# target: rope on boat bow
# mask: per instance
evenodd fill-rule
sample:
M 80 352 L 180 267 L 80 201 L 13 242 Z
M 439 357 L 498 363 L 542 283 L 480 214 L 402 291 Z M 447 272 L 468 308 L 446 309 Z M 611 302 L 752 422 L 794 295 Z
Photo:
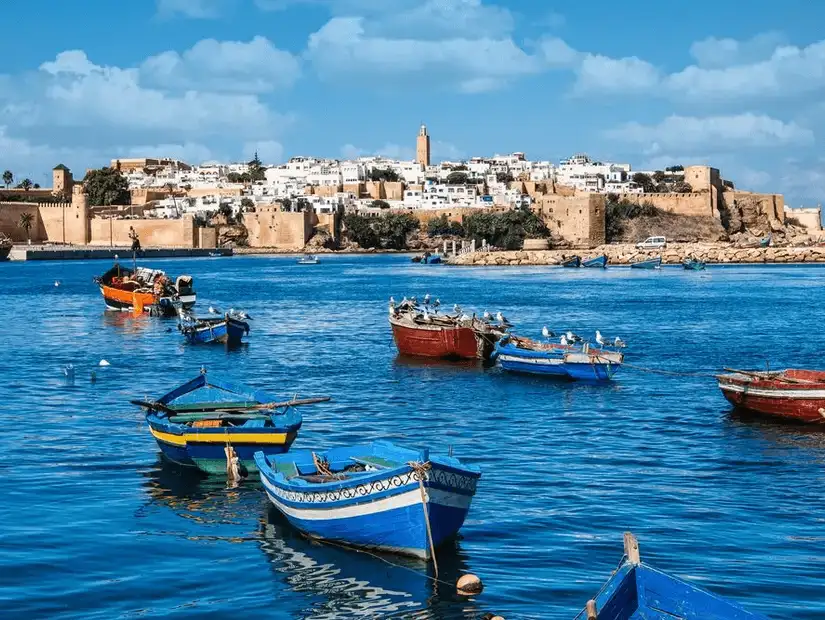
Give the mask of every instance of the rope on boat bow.
M 427 477 L 427 473 L 432 467 L 430 462 L 423 462 L 412 461 L 407 463 L 416 475 L 418 482 L 424 514 L 429 546 L 434 568 L 435 577 L 438 578 L 438 568 L 428 512 L 427 499 L 424 487 L 424 481 Z

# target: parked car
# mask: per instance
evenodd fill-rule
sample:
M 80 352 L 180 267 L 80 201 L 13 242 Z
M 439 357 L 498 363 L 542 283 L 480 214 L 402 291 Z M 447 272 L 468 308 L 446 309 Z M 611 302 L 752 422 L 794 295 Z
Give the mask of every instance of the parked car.
M 635 245 L 636 249 L 661 249 L 666 248 L 667 244 L 666 237 L 662 236 L 655 236 L 653 237 L 649 237 L 643 241 L 639 242 Z

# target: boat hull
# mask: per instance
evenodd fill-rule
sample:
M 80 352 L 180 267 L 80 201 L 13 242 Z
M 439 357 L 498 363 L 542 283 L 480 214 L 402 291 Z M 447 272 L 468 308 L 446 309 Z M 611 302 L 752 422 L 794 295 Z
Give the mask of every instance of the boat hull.
M 136 308 L 142 308 L 143 312 L 155 313 L 165 316 L 176 316 L 177 312 L 171 297 L 157 297 L 151 293 L 127 291 L 100 283 L 99 287 L 107 309 L 111 310 L 132 312 Z M 196 303 L 196 294 L 180 296 L 179 300 L 185 310 L 191 308 Z
M 567 268 L 579 268 L 581 265 L 581 258 L 578 256 L 574 256 L 562 262 L 562 267 Z
M 607 268 L 608 259 L 606 255 L 601 256 L 597 257 L 587 260 L 582 263 L 582 266 L 586 268 Z
M 585 349 L 555 344 L 540 344 L 524 339 L 515 339 L 495 344 L 495 357 L 502 369 L 509 372 L 540 375 L 578 381 L 610 381 L 623 363 L 623 355 L 617 352 L 599 349 Z M 517 347 L 516 342 L 529 343 Z
M 472 328 L 468 327 L 406 326 L 395 322 L 391 322 L 393 337 L 399 352 L 403 355 L 451 359 L 488 359 L 492 353 L 494 344 L 494 339 L 475 332 Z
M 7 245 L 5 246 L 0 246 L 0 262 L 8 260 L 11 251 L 13 246 L 11 245 Z
M 151 433 L 165 458 L 179 465 L 190 467 L 195 467 L 208 474 L 220 474 L 226 472 L 226 455 L 224 449 L 228 444 L 234 449 L 242 466 L 250 473 L 258 470 L 253 456 L 258 451 L 268 456 L 284 453 L 289 450 L 297 435 L 297 431 L 285 431 L 271 428 L 247 429 L 243 427 L 195 428 L 165 422 L 150 414 L 147 419 Z
M 271 468 L 267 460 L 260 453 L 256 458 L 263 485 L 270 502 L 298 529 L 311 537 L 350 545 L 412 556 L 427 560 L 431 558 L 427 526 L 428 519 L 434 548 L 455 536 L 465 521 L 479 477 L 432 464 L 422 480 L 424 492 L 423 498 L 417 472 L 406 466 L 367 476 L 363 481 L 359 480 L 337 484 L 305 485 L 291 485 Z
M 246 322 L 230 319 L 228 320 L 200 325 L 188 326 L 183 328 L 183 332 L 188 342 L 192 344 L 199 344 L 222 343 L 234 346 L 241 344 L 243 338 L 249 331 L 249 326 Z
M 750 385 L 746 382 L 727 380 L 719 378 L 719 386 L 726 399 L 733 405 L 738 408 L 762 415 L 811 424 L 825 424 L 825 385 L 821 386 L 816 390 L 796 389 L 790 386 L 779 387 Z
M 659 256 L 659 258 L 651 259 L 638 262 L 630 264 L 630 267 L 634 269 L 660 269 L 662 260 Z

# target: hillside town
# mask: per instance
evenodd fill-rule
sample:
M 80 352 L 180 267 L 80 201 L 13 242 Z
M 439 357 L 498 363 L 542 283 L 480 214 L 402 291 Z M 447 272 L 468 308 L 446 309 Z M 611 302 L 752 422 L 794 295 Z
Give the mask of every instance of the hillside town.
M 169 158 L 113 158 L 104 167 L 87 171 L 79 181 L 62 162 L 52 170 L 52 188 L 35 187 L 27 178 L 16 183 L 12 170 L 3 174 L 5 189 L 0 189 L 0 231 L 16 241 L 108 246 L 128 244 L 127 231 L 136 230 L 145 244 L 172 247 L 246 247 L 298 252 L 309 245 L 320 249 L 415 248 L 439 242 L 443 236 L 463 236 L 513 249 L 529 237 L 536 237 L 549 247 L 593 247 L 647 232 L 631 220 L 640 214 L 660 214 L 655 233 L 716 241 L 744 235 L 816 233 L 822 229 L 820 207 L 788 209 L 781 195 L 744 192 L 713 167 L 702 165 L 674 165 L 661 170 L 636 170 L 628 163 L 596 161 L 583 152 L 556 162 L 531 160 L 522 152 L 456 161 L 431 162 L 431 137 L 423 124 L 415 137 L 416 157 L 411 162 L 373 155 L 341 160 L 296 155 L 284 163 L 262 162 L 256 154 L 249 162 L 232 163 L 210 162 L 195 164 Z M 404 215 L 389 225 L 404 228 L 404 234 L 422 231 L 409 245 L 405 241 L 381 242 L 381 234 L 357 235 L 355 229 L 366 226 L 358 218 L 383 218 Z M 483 214 L 501 216 L 501 224 L 478 225 Z M 506 213 L 529 214 L 530 220 L 506 220 Z M 21 217 L 32 220 L 24 232 Z

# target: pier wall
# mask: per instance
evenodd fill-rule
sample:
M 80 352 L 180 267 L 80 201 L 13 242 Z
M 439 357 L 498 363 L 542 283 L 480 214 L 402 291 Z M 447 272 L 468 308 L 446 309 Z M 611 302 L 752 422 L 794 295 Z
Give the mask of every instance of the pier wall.
M 81 245 L 86 244 L 88 239 L 88 212 L 84 199 L 75 200 L 73 195 L 73 203 L 0 202 L 0 232 L 4 233 L 15 242 L 26 242 L 27 238 L 26 230 L 20 226 L 21 216 L 26 213 L 32 215 L 32 223 L 29 233 L 29 237 L 33 243 L 48 242 Z
M 256 212 L 244 214 L 244 223 L 248 232 L 248 242 L 251 247 L 267 247 L 299 250 L 303 248 L 311 236 L 317 219 L 313 212 L 282 212 L 276 208 L 265 207 L 259 208 Z
M 582 246 L 592 247 L 605 243 L 605 194 L 582 193 L 574 196 L 563 196 L 556 194 L 550 194 L 537 197 L 530 209 L 543 220 L 552 233 L 559 235 L 566 240 Z

